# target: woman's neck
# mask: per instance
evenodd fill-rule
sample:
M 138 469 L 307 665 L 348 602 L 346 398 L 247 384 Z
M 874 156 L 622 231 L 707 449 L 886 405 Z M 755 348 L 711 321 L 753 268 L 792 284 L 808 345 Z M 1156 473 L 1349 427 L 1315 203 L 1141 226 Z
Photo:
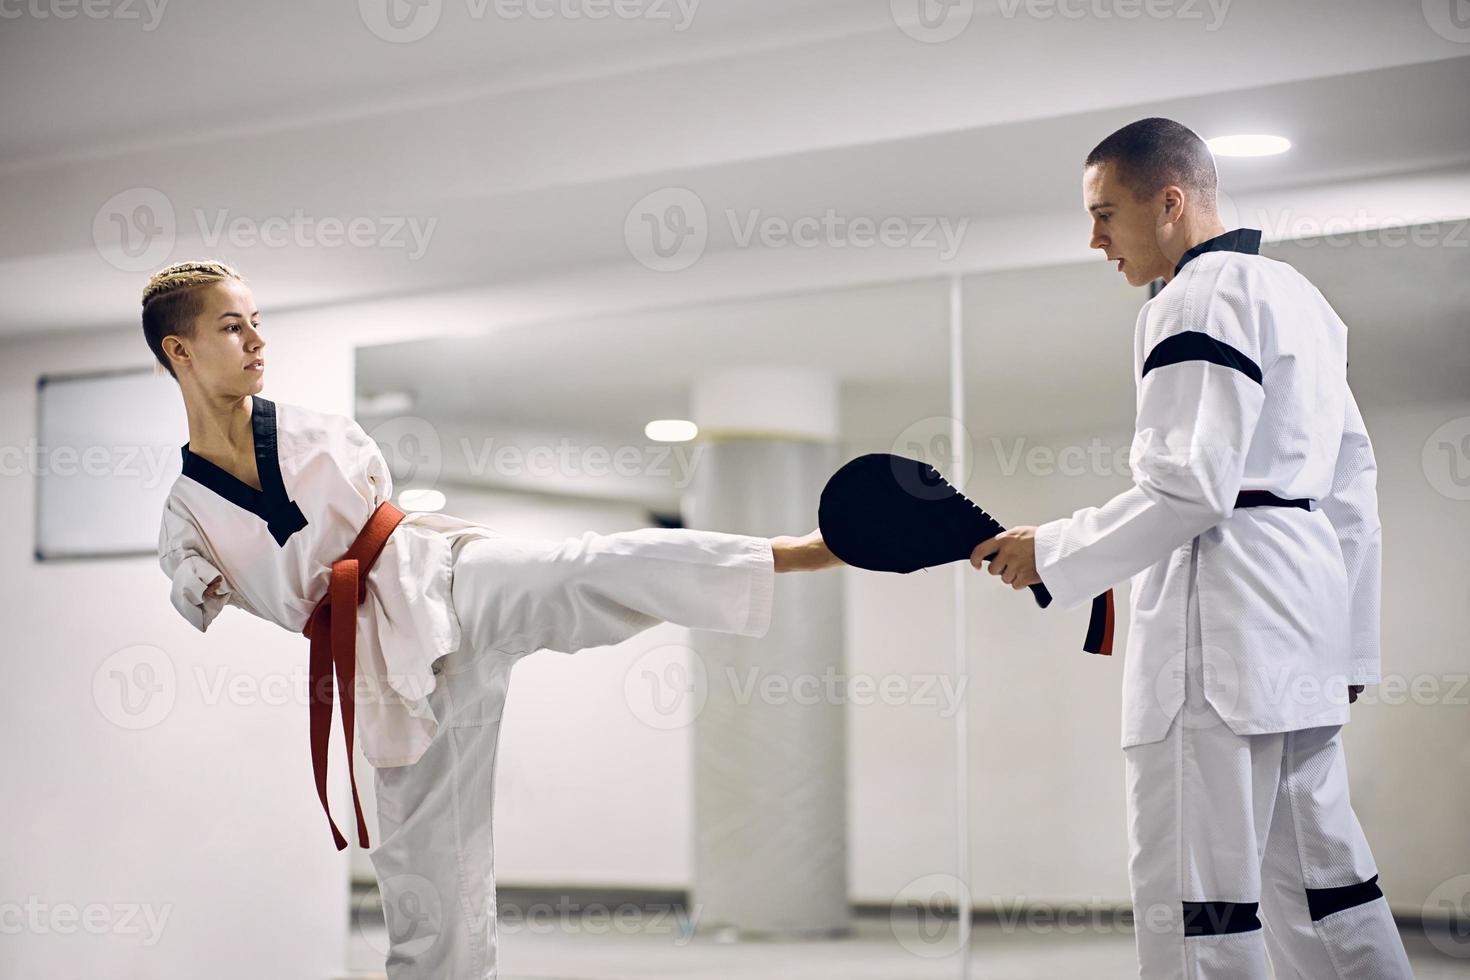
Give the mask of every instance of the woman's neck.
M 253 445 L 252 418 L 254 396 L 246 395 L 216 399 L 205 396 L 186 400 L 190 451 L 203 455 L 230 456 L 252 451 Z

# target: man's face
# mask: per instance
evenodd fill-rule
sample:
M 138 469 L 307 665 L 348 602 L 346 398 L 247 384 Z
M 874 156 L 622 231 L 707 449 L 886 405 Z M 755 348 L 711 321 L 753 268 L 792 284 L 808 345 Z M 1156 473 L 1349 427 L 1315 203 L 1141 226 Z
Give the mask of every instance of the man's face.
M 1090 247 L 1102 250 L 1109 260 L 1117 264 L 1121 259 L 1121 272 L 1131 286 L 1143 286 L 1160 277 L 1167 277 L 1174 268 L 1160 249 L 1160 227 L 1165 218 L 1166 188 L 1153 199 L 1140 200 L 1118 179 L 1115 164 L 1104 162 L 1085 168 L 1083 178 L 1084 205 L 1092 217 Z
M 211 284 L 201 290 L 203 309 L 195 321 L 193 341 L 186 341 L 192 359 L 194 376 L 207 390 L 224 394 L 255 394 L 263 388 L 264 364 L 255 367 L 254 362 L 263 359 L 264 339 L 259 326 L 259 316 L 250 289 L 237 279 L 226 279 Z

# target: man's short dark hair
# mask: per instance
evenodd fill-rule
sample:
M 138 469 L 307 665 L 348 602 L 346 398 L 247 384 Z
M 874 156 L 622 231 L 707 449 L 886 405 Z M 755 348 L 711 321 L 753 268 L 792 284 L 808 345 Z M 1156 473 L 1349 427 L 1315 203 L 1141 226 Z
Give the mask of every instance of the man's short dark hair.
M 1215 203 L 1217 176 L 1213 156 L 1205 142 L 1191 129 L 1175 121 L 1160 117 L 1149 117 L 1129 124 L 1114 132 L 1096 146 L 1087 157 L 1084 167 L 1108 162 L 1115 165 L 1119 179 L 1140 200 L 1149 198 L 1164 186 L 1174 184 L 1196 193 L 1211 207 Z

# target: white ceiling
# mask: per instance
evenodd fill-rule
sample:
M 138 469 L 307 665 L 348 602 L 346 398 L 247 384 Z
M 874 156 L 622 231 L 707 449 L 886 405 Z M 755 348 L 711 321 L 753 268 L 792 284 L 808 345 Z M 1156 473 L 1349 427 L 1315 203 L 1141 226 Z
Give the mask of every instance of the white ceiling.
M 1326 213 L 1366 205 L 1370 224 L 1393 217 L 1429 220 L 1470 213 L 1470 130 L 1459 94 L 1470 87 L 1470 50 L 1414 1 L 1346 5 L 1330 0 L 1162 3 L 1162 18 L 1032 16 L 1048 4 L 956 4 L 974 15 L 959 36 L 939 44 L 914 40 L 892 14 L 907 2 L 633 0 L 630 10 L 669 11 L 670 19 L 507 18 L 494 12 L 544 0 L 361 1 L 357 4 L 166 4 L 156 24 L 147 4 L 116 6 L 138 17 L 23 17 L 0 20 L 0 82 L 7 93 L 0 129 L 0 335 L 135 327 L 137 294 L 148 270 L 189 257 L 215 256 L 240 266 L 273 312 L 458 290 L 481 310 L 476 328 L 905 280 L 945 273 L 1047 265 L 1088 258 L 1077 213 L 1080 156 L 1111 129 L 1142 114 L 1171 114 L 1203 132 L 1270 128 L 1294 137 L 1298 148 L 1282 159 L 1222 162 L 1223 185 L 1238 198 L 1273 193 L 1290 208 L 1292 188 L 1339 188 Z M 794 218 L 831 210 L 845 216 L 967 219 L 961 250 L 944 261 L 932 249 L 735 248 L 725 212 Z M 695 266 L 677 273 L 651 271 L 632 259 L 623 226 L 638 199 L 668 186 L 692 189 L 709 212 L 710 244 Z M 423 254 L 376 239 L 363 247 L 205 240 L 217 218 L 254 225 L 299 214 L 306 219 L 370 219 L 375 233 L 390 234 L 398 217 L 430 231 Z M 384 39 L 386 9 L 438 18 L 433 29 L 412 44 Z M 1433 171 L 1449 182 L 1418 198 L 1425 211 L 1404 216 L 1397 175 Z M 118 224 L 144 220 L 159 232 L 134 262 L 119 249 Z

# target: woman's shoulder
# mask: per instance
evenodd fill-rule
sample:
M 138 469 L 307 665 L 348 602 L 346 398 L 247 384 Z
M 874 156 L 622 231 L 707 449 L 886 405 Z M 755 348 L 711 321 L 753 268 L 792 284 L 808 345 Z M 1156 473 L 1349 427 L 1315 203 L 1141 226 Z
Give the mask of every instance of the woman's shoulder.
M 299 447 L 304 445 L 319 447 L 361 440 L 361 428 L 351 416 L 286 402 L 273 402 L 275 410 L 278 441 L 284 446 Z

